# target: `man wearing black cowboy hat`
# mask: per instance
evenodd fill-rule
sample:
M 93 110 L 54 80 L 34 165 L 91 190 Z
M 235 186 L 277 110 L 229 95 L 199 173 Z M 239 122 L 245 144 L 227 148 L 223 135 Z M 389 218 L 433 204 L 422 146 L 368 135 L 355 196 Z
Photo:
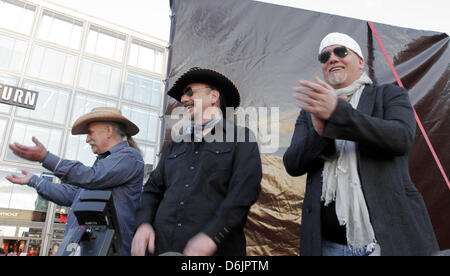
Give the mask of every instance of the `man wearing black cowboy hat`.
M 262 173 L 261 162 L 257 142 L 249 142 L 250 131 L 245 127 L 248 140 L 240 143 L 235 139 L 221 139 L 224 143 L 210 137 L 219 133 L 225 135 L 232 131 L 235 138 L 239 128 L 225 121 L 220 111 L 228 107 L 237 108 L 240 103 L 239 92 L 231 80 L 214 70 L 198 68 L 192 68 L 178 79 L 167 93 L 188 108 L 192 123 L 181 142 L 171 141 L 165 149 L 156 168 L 145 185 L 137 215 L 138 226 L 132 245 L 132 255 L 145 255 L 147 246 L 150 254 L 159 254 L 167 252 L 178 252 L 188 255 L 246 255 L 246 244 L 244 229 L 250 207 L 258 198 Z

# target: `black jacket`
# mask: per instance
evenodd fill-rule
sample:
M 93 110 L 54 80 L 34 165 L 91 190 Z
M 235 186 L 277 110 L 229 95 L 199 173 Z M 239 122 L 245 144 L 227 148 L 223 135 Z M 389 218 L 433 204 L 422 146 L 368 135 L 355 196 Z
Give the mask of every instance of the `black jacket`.
M 203 142 L 177 142 L 171 141 L 165 149 L 156 169 L 152 173 L 144 187 L 140 207 L 137 214 L 138 225 L 147 222 L 153 226 L 156 234 L 155 249 L 155 255 L 170 251 L 182 252 L 188 241 L 194 236 L 200 232 L 207 234 L 218 246 L 218 250 L 215 255 L 246 255 L 246 244 L 244 229 L 250 207 L 257 199 L 261 188 L 262 168 L 257 142 Z M 220 122 L 213 131 L 223 128 L 226 136 L 225 127 Z M 243 129 L 249 135 L 249 130 L 234 127 L 234 134 Z
M 321 245 L 322 239 L 320 221 L 322 178 L 324 160 L 333 160 L 336 156 L 334 139 L 356 141 L 359 175 L 375 236 L 380 245 L 382 255 L 429 255 L 439 250 L 436 239 L 423 198 L 411 181 L 408 168 L 408 154 L 413 144 L 416 126 L 413 112 L 407 91 L 397 86 L 389 85 L 367 85 L 363 91 L 357 110 L 348 103 L 339 98 L 336 109 L 326 124 L 322 138 L 317 134 L 312 125 L 310 114 L 303 110 L 298 117 L 292 141 L 283 158 L 287 172 L 295 177 L 307 173 L 306 193 L 302 209 L 302 227 L 300 247 L 300 255 L 321 255 Z

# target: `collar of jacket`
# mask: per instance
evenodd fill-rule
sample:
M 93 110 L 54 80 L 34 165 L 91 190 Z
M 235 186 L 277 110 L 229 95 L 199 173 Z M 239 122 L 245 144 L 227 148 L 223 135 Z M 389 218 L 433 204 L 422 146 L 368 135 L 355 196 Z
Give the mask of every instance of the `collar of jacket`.
M 205 135 L 200 138 L 194 139 L 194 132 L 192 131 L 188 131 L 181 137 L 186 137 L 181 139 L 183 141 L 190 141 L 201 142 L 205 140 L 211 141 L 210 140 L 212 139 L 204 139 L 216 134 L 216 130 L 220 129 L 223 134 L 223 140 L 221 141 L 227 141 L 226 139 L 226 135 L 227 127 L 231 127 L 236 128 L 236 127 L 233 123 L 221 118 L 219 121 L 214 124 L 214 126 L 211 131 L 210 131 Z M 233 129 L 234 133 L 236 132 L 235 128 L 234 130 Z
M 125 141 L 123 141 L 119 143 L 112 147 L 108 150 L 100 154 L 98 154 L 98 158 L 100 159 L 105 158 L 111 154 L 118 152 L 122 149 L 128 146 L 128 143 Z

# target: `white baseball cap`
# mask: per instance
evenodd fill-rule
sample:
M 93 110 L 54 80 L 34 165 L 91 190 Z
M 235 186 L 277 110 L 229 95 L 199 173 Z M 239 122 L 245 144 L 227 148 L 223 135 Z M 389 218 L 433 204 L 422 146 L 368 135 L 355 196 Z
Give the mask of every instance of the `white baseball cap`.
M 319 54 L 321 53 L 323 49 L 329 46 L 334 45 L 341 45 L 346 47 L 354 52 L 359 56 L 364 59 L 361 49 L 357 42 L 354 39 L 347 35 L 342 33 L 337 32 L 333 32 L 331 33 L 330 33 L 324 37 L 320 44 L 319 50 Z

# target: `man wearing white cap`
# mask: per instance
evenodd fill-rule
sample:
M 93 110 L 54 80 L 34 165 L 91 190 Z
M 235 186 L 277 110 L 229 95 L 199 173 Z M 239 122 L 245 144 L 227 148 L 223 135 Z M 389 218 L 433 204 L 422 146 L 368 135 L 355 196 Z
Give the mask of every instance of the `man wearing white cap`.
M 292 141 L 283 158 L 287 172 L 295 177 L 307 173 L 307 186 L 303 205 L 300 255 L 428 255 L 436 253 L 439 249 L 426 207 L 421 195 L 410 179 L 408 168 L 408 154 L 413 144 L 416 125 L 407 90 L 391 84 L 374 85 L 364 71 L 364 58 L 360 47 L 356 41 L 348 35 L 340 33 L 330 33 L 321 41 L 319 49 L 319 59 L 325 81 L 316 77 L 314 82 L 302 80 L 294 96 L 302 110 L 297 120 Z
M 97 159 L 91 168 L 79 162 L 63 159 L 47 151 L 37 138 L 33 137 L 34 146 L 30 147 L 16 143 L 10 145 L 11 150 L 18 156 L 27 160 L 41 162 L 44 167 L 52 172 L 66 184 L 58 184 L 50 182 L 26 171 L 22 171 L 24 176 L 11 175 L 6 178 L 15 184 L 26 185 L 35 188 L 39 195 L 62 206 L 75 206 L 79 201 L 82 189 L 95 190 L 111 190 L 120 230 L 121 242 L 120 255 L 130 255 L 131 243 L 136 223 L 134 215 L 138 205 L 143 182 L 144 170 L 144 162 L 132 137 L 139 132 L 139 128 L 132 122 L 122 115 L 119 109 L 108 107 L 98 107 L 77 119 L 72 128 L 72 135 L 87 134 L 86 142 L 91 146 L 93 153 L 97 155 Z M 71 208 L 68 215 L 65 234 L 70 238 L 69 231 L 79 227 L 74 213 Z

